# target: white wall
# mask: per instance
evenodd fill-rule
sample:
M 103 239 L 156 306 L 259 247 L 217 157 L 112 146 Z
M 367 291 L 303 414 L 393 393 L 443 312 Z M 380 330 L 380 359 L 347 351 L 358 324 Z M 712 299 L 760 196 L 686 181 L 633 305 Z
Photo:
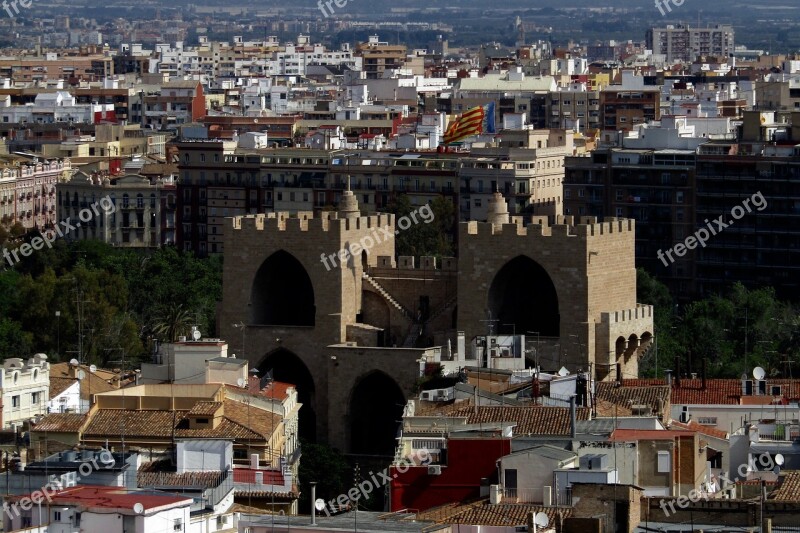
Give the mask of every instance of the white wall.
M 224 440 L 183 440 L 178 442 L 177 449 L 177 473 L 195 471 L 225 471 L 231 466 L 233 461 L 232 442 Z
M 77 379 L 75 382 L 57 396 L 48 400 L 48 413 L 63 413 L 69 411 L 74 413 L 85 412 L 82 408 L 82 403 L 80 397 L 80 383 Z

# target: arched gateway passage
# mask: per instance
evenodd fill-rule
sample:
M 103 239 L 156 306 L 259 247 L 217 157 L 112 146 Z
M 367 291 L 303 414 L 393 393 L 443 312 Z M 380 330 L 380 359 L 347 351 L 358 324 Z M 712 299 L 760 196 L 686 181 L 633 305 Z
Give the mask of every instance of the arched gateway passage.
M 308 368 L 300 358 L 291 351 L 284 349 L 278 349 L 265 357 L 259 366 L 259 375 L 262 376 L 271 371 L 274 380 L 293 384 L 297 387 L 298 402 L 302 404 L 299 414 L 299 436 L 312 442 L 316 442 L 316 390 L 313 378 Z
M 545 269 L 535 261 L 525 256 L 518 256 L 504 265 L 496 275 L 491 285 L 489 293 L 489 308 L 493 319 L 497 320 L 495 331 L 506 334 L 526 334 L 526 332 L 538 332 L 542 336 L 560 336 L 560 321 L 558 297 L 554 284 Z
M 251 323 L 259 325 L 303 326 L 315 326 L 315 307 L 314 290 L 309 276 L 302 264 L 293 256 L 285 251 L 279 250 L 268 257 L 261 266 L 256 274 L 251 291 Z
M 402 416 L 405 398 L 401 389 L 393 379 L 381 371 L 373 371 L 358 381 L 351 394 L 349 409 L 350 435 L 350 452 L 354 454 L 393 456 L 396 445 L 397 430 Z

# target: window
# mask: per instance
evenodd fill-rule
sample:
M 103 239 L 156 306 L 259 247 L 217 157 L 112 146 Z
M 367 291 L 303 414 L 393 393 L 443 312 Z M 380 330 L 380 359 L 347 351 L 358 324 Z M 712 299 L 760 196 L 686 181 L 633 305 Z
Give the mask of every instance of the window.
M 40 399 L 39 392 L 32 392 L 31 395 L 31 403 L 34 405 L 38 404 Z
M 182 531 L 183 529 L 182 519 L 180 518 L 174 520 L 173 530 L 176 531 Z
M 209 423 L 209 419 L 207 418 L 197 418 L 196 421 L 199 424 L 207 424 Z
M 657 451 L 657 473 L 668 473 L 671 471 L 670 464 L 670 451 Z
M 54 521 L 59 522 L 61 521 L 61 511 L 54 511 Z
M 19 408 L 20 406 L 20 396 L 18 395 L 14 395 L 16 396 L 12 396 L 12 407 L 15 408 Z

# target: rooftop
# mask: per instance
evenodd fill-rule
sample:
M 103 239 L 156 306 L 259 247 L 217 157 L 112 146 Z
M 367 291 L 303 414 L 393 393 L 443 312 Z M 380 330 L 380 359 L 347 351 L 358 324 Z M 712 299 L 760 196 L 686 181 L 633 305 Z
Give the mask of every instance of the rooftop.
M 137 503 L 143 505 L 145 513 L 155 512 L 171 508 L 192 505 L 192 499 L 188 498 L 157 494 L 152 492 L 131 490 L 117 487 L 86 485 L 78 485 L 55 492 L 50 495 L 50 505 L 73 505 L 89 511 L 99 511 L 113 509 L 120 514 L 129 515 L 136 514 L 133 508 Z M 34 495 L 21 495 L 19 496 L 9 496 L 11 500 L 17 501 L 25 497 L 30 498 Z

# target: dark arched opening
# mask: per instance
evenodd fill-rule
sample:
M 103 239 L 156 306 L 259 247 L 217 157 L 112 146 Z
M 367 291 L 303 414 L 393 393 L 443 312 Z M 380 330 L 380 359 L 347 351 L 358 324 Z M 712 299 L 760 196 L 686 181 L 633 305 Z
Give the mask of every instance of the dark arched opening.
M 555 287 L 550 277 L 543 267 L 528 257 L 518 256 L 504 265 L 494 278 L 489 293 L 489 308 L 493 319 L 497 320 L 495 332 L 523 334 L 530 332 L 538 332 L 540 336 L 560 337 L 560 319 L 558 298 Z
M 308 326 L 313 326 L 315 322 L 315 307 L 314 290 L 309 276 L 302 264 L 293 255 L 281 250 L 274 253 L 264 261 L 256 274 L 251 291 L 251 323 L 257 325 Z
M 349 409 L 350 431 L 350 453 L 391 457 L 394 455 L 398 426 L 402 417 L 405 398 L 400 388 L 394 380 L 382 372 L 374 371 L 360 380 L 352 391 Z
M 266 356 L 258 367 L 260 376 L 264 376 L 271 371 L 273 380 L 295 385 L 298 397 L 298 402 L 302 404 L 299 413 L 299 426 L 298 433 L 301 438 L 316 443 L 316 394 L 314 380 L 308 368 L 300 358 L 292 352 L 281 348 Z

